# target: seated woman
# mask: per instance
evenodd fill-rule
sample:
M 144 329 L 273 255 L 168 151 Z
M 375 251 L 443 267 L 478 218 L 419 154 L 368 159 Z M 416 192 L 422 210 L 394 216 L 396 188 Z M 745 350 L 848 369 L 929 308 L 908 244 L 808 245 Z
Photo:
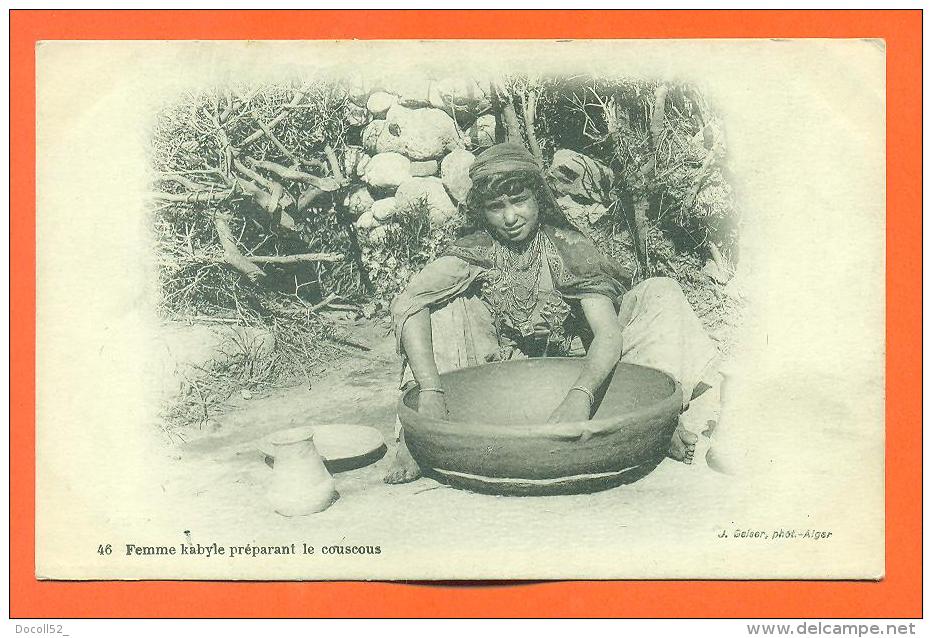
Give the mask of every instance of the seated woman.
M 664 370 L 682 384 L 685 406 L 700 381 L 711 372 L 717 352 L 675 281 L 665 278 L 649 278 L 626 291 L 622 282 L 628 278 L 567 220 L 555 200 L 535 159 L 521 144 L 507 143 L 493 146 L 479 155 L 469 171 L 473 183 L 465 204 L 481 229 L 456 241 L 444 253 L 418 273 L 392 303 L 392 314 L 403 366 L 402 388 L 414 380 L 420 386 L 419 411 L 442 420 L 447 414 L 440 374 L 454 369 L 520 357 L 567 355 L 577 335 L 586 347 L 586 364 L 571 388 L 562 388 L 565 398 L 549 419 L 553 422 L 589 420 L 595 393 L 620 360 Z M 396 456 L 384 480 L 390 484 L 416 480 L 421 472 L 406 446 L 401 428 Z M 679 425 L 670 442 L 669 455 L 690 464 L 698 437 Z

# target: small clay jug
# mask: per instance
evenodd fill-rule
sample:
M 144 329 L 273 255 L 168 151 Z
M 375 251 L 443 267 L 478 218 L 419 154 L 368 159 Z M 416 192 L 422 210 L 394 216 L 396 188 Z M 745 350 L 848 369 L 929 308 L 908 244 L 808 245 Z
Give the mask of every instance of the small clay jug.
M 276 512 L 285 516 L 300 516 L 323 511 L 333 503 L 337 496 L 334 480 L 326 468 L 313 442 L 313 431 L 285 431 L 279 436 L 273 436 L 270 442 L 275 453 L 273 475 L 268 492 L 268 498 Z

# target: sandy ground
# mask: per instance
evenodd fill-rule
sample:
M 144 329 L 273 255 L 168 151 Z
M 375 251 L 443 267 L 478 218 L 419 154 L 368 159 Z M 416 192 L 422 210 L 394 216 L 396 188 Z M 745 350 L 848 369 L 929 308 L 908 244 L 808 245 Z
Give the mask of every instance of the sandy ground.
M 721 531 L 772 526 L 773 505 L 742 483 L 712 470 L 704 461 L 710 438 L 701 435 L 694 465 L 689 466 L 667 459 L 641 480 L 597 493 L 546 497 L 506 497 L 471 493 L 424 478 L 405 485 L 385 485 L 382 480 L 392 457 L 398 370 L 391 337 L 379 328 L 372 352 L 342 360 L 312 385 L 281 390 L 264 397 L 239 401 L 220 418 L 214 431 L 171 449 L 159 486 L 162 498 L 147 500 L 153 530 L 170 531 L 175 543 L 187 529 L 194 543 L 285 545 L 295 543 L 299 555 L 304 544 L 315 547 L 314 556 L 200 562 L 194 570 L 173 574 L 177 577 L 327 579 L 489 579 L 498 578 L 710 577 L 799 574 L 799 548 L 772 545 L 772 555 L 761 551 L 763 541 L 720 541 Z M 388 444 L 388 454 L 370 466 L 334 475 L 340 498 L 329 510 L 311 516 L 288 518 L 273 512 L 264 495 L 272 474 L 257 446 L 258 440 L 275 430 L 316 423 L 363 424 L 378 428 Z M 682 418 L 687 427 L 700 434 L 717 418 L 718 395 L 712 390 L 696 400 Z M 807 486 L 793 484 L 781 490 L 797 520 L 781 519 L 798 528 L 817 520 L 805 518 L 823 506 L 807 502 Z M 329 545 L 379 546 L 379 556 L 323 556 L 320 549 Z M 813 565 L 833 559 L 813 544 Z M 792 549 L 793 563 L 780 552 Z M 140 577 L 153 574 L 140 566 Z M 832 498 L 829 491 L 818 499 Z
M 272 529 L 294 538 L 307 538 L 311 529 L 316 543 L 343 542 L 370 545 L 392 540 L 395 552 L 423 548 L 426 534 L 434 539 L 445 537 L 444 547 L 456 546 L 450 540 L 493 546 L 512 543 L 517 535 L 591 542 L 632 534 L 650 533 L 662 520 L 668 534 L 687 534 L 699 524 L 712 529 L 713 521 L 701 521 L 709 500 L 720 498 L 729 481 L 705 466 L 704 453 L 709 440 L 702 436 L 696 463 L 690 467 L 667 459 L 646 477 L 634 483 L 594 494 L 545 497 L 503 497 L 475 494 L 423 478 L 407 485 L 385 485 L 382 480 L 392 458 L 398 371 L 391 337 L 381 336 L 370 353 L 345 359 L 310 387 L 294 387 L 248 401 L 240 401 L 218 420 L 216 431 L 173 449 L 170 478 L 161 485 L 178 513 L 183 512 L 188 529 L 202 531 L 193 538 L 197 541 L 233 530 L 245 538 L 263 538 Z M 334 475 L 340 498 L 328 511 L 308 517 L 286 518 L 274 513 L 263 496 L 272 471 L 255 445 L 262 436 L 280 429 L 315 423 L 348 423 L 375 426 L 388 442 L 388 454 L 370 466 Z M 685 415 L 690 428 L 701 433 L 715 416 L 717 399 L 712 392 Z

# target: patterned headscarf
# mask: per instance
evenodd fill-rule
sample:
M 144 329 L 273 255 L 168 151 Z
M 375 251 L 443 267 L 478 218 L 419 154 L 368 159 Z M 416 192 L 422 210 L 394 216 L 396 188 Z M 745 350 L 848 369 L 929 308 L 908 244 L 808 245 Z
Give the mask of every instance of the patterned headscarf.
M 521 173 L 533 175 L 538 183 L 535 192 L 541 212 L 541 221 L 557 227 L 577 230 L 564 214 L 547 182 L 543 169 L 532 154 L 519 142 L 505 142 L 491 147 L 480 153 L 469 169 L 469 176 L 474 185 L 495 176 L 510 173 Z M 479 202 L 473 201 L 472 192 L 466 201 L 471 208 L 477 209 Z M 474 215 L 479 210 L 473 210 Z
M 507 142 L 492 146 L 479 154 L 469 170 L 469 177 L 474 182 L 482 178 L 504 173 L 517 172 L 526 172 L 542 174 L 542 168 L 531 154 L 521 143 Z

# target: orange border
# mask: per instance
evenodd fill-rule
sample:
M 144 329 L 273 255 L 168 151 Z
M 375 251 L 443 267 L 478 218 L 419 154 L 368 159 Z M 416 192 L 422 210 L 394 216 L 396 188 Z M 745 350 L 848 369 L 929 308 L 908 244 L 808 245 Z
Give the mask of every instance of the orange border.
M 460 616 L 707 617 L 920 617 L 921 609 L 921 11 L 500 11 L 492 17 L 481 11 L 384 11 L 374 18 L 352 11 L 160 11 L 155 19 L 152 11 L 35 11 L 11 10 L 11 229 L 11 499 L 11 617 L 331 617 Z M 207 583 L 199 582 L 79 583 L 41 582 L 34 580 L 35 248 L 35 42 L 48 39 L 194 39 L 643 38 L 754 38 L 758 37 L 885 38 L 887 45 L 887 398 L 886 504 L 887 576 L 882 582 L 575 582 L 503 587 L 441 587 L 378 583 Z

